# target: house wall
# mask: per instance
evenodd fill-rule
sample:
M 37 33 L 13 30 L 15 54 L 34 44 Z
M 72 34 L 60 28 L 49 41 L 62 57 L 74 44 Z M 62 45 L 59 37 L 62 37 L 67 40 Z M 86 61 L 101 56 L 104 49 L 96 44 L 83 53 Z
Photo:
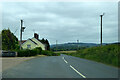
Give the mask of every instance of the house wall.
M 31 49 L 33 49 L 37 47 L 41 47 L 43 51 L 44 49 L 45 51 L 45 45 L 38 41 L 37 39 L 33 38 L 32 39 L 33 41 L 37 43 L 37 45 L 30 40 L 28 40 L 21 45 L 23 49 L 27 49 L 27 45 L 31 45 Z
M 43 51 L 44 49 L 45 51 L 45 45 L 43 44 L 35 38 L 32 38 L 32 40 L 38 44 L 36 47 L 41 47 Z
M 31 49 L 32 49 L 36 48 L 36 44 L 35 44 L 30 40 L 28 40 L 21 45 L 23 49 L 27 49 L 27 45 L 31 45 Z

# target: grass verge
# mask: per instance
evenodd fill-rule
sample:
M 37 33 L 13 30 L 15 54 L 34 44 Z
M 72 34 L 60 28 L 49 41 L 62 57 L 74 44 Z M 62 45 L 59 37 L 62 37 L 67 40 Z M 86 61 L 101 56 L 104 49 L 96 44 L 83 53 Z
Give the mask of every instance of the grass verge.
M 95 61 L 110 65 L 117 67 L 119 67 L 120 69 L 120 61 L 119 56 L 120 58 L 120 52 L 118 48 L 120 48 L 120 46 L 117 44 L 110 44 L 112 45 L 107 45 L 100 47 L 102 46 L 97 47 L 93 47 L 79 50 L 75 53 L 62 53 L 65 54 L 73 56 L 82 58 Z

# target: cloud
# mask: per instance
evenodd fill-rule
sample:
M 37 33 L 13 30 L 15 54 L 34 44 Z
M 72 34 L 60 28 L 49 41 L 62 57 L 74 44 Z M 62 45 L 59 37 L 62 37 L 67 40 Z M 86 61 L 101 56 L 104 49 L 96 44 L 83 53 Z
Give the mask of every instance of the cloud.
M 24 33 L 23 34 L 23 39 L 27 39 L 33 37 L 34 30 L 38 33 L 40 34 L 40 38 L 46 38 L 51 42 L 49 43 L 54 44 L 57 39 L 59 43 L 71 42 L 75 42 L 78 38 L 81 42 L 88 42 L 99 43 L 100 39 L 100 16 L 98 16 L 104 12 L 106 13 L 104 17 L 103 18 L 103 36 L 104 42 L 116 42 L 117 40 L 118 35 L 117 34 L 118 32 L 116 31 L 118 27 L 117 24 L 118 24 L 117 20 L 118 16 L 118 3 L 116 2 L 4 2 L 2 8 L 3 8 L 2 15 L 3 28 L 7 28 L 9 27 L 13 33 L 14 32 L 17 30 L 18 31 L 14 34 L 19 38 L 20 30 L 20 19 L 23 19 L 24 21 L 24 25 L 26 28 Z

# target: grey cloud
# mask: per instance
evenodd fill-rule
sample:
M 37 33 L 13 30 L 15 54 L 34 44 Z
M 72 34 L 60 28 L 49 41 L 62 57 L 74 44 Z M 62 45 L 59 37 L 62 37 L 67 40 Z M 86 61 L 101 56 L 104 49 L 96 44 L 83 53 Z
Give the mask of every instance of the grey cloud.
M 107 2 L 100 2 L 94 3 L 90 2 L 37 2 L 39 3 L 35 2 L 21 2 L 23 3 L 18 2 L 8 3 L 10 2 L 3 4 L 3 28 L 7 28 L 9 27 L 13 33 L 16 30 L 14 29 L 18 29 L 18 30 L 15 34 L 19 39 L 19 35 L 20 31 L 19 32 L 20 26 L 20 19 L 22 19 L 24 20 L 24 24 L 26 27 L 24 34 L 23 39 L 27 39 L 33 37 L 33 29 L 38 33 L 40 34 L 40 38 L 46 38 L 51 42 L 49 43 L 54 44 L 55 40 L 57 40 L 60 42 L 58 43 L 71 42 L 75 41 L 74 42 L 78 39 L 83 42 L 92 42 L 99 43 L 100 33 L 100 17 L 99 15 L 103 12 L 105 12 L 106 13 L 104 17 L 103 18 L 103 28 L 104 34 L 103 39 L 104 37 L 104 42 L 113 42 L 117 41 L 117 31 L 116 33 L 117 27 L 117 3 L 111 2 L 113 3 Z

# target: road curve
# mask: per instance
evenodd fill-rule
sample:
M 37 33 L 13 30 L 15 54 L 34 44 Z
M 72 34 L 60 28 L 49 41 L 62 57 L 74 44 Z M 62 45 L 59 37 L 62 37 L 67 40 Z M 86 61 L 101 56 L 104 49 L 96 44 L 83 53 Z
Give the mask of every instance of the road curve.
M 60 55 L 62 56 L 52 56 L 40 57 L 34 58 L 30 60 L 24 62 L 11 68 L 4 71 L 2 75 L 3 78 L 118 78 L 118 68 L 113 67 L 99 63 L 92 61 L 87 60 L 75 57 L 64 55 Z

